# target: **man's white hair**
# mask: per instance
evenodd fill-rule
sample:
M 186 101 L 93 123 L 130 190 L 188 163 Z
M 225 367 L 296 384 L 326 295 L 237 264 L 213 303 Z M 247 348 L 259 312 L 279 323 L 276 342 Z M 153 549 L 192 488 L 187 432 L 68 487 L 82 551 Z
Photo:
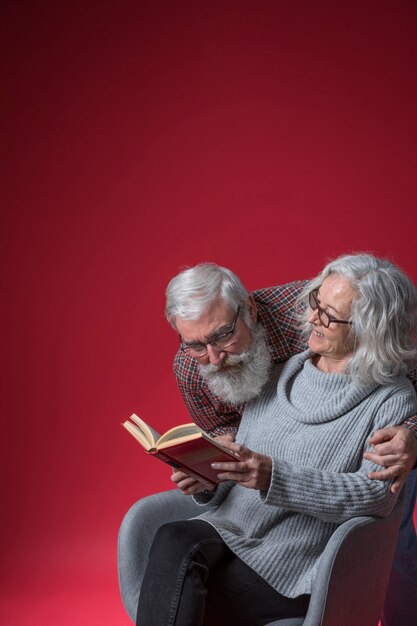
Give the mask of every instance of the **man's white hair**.
M 199 318 L 207 307 L 218 298 L 228 303 L 234 312 L 247 300 L 249 293 L 235 274 L 230 270 L 213 263 L 202 263 L 184 270 L 170 280 L 166 290 L 166 303 L 165 314 L 169 323 L 175 328 L 175 318 L 178 317 L 185 320 L 194 320 Z

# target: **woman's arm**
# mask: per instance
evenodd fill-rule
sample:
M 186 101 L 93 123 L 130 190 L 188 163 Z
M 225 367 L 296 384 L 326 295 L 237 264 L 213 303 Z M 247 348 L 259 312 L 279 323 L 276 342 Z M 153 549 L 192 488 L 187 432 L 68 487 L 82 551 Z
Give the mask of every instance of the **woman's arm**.
M 226 446 L 238 453 L 242 460 L 237 462 L 212 464 L 214 468 L 219 470 L 219 480 L 233 481 L 243 487 L 259 490 L 263 503 L 272 506 L 278 506 L 290 511 L 311 515 L 319 518 L 325 521 L 339 523 L 356 516 L 364 515 L 387 516 L 392 511 L 397 495 L 390 492 L 390 483 L 386 481 L 375 481 L 368 478 L 368 474 L 379 466 L 364 459 L 360 469 L 352 474 L 299 466 L 292 463 L 257 453 L 240 444 L 229 444 Z
M 340 523 L 354 516 L 367 515 L 386 516 L 392 511 L 397 495 L 390 490 L 391 482 L 371 480 L 369 475 L 381 468 L 375 462 L 364 458 L 356 471 L 348 473 L 300 466 L 277 458 L 272 458 L 252 451 L 240 444 L 226 444 L 241 456 L 242 461 L 225 464 L 217 464 L 215 468 L 220 470 L 219 477 L 223 480 L 232 480 L 244 487 L 258 489 L 265 504 L 315 516 L 326 521 Z M 377 427 L 388 425 L 394 409 L 398 410 L 399 396 L 388 398 L 380 409 L 373 424 Z M 404 414 L 398 417 L 398 421 L 404 420 L 406 415 L 416 411 L 416 397 L 411 393 L 401 397 L 400 405 Z M 366 444 L 369 451 L 370 446 Z

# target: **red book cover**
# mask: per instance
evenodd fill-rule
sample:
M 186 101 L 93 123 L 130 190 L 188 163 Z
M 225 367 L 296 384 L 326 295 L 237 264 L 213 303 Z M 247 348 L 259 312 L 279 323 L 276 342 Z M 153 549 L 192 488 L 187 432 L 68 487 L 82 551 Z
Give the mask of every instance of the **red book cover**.
M 178 469 L 182 469 L 187 473 L 211 482 L 216 484 L 220 481 L 217 478 L 218 470 L 214 470 L 210 465 L 214 462 L 229 462 L 234 460 L 232 453 L 225 452 L 202 437 L 176 444 L 172 444 L 159 450 L 151 450 L 150 454 L 158 457 Z

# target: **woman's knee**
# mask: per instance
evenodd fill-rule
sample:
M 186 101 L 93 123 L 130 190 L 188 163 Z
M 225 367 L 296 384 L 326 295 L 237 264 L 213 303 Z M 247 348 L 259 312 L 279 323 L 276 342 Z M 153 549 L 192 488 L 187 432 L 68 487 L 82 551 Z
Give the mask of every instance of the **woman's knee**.
M 178 521 L 170 522 L 164 524 L 157 530 L 154 542 L 161 544 L 171 545 L 174 543 L 185 550 L 189 545 L 194 545 L 211 538 L 215 539 L 220 538 L 218 534 L 211 525 L 201 520 L 182 520 Z

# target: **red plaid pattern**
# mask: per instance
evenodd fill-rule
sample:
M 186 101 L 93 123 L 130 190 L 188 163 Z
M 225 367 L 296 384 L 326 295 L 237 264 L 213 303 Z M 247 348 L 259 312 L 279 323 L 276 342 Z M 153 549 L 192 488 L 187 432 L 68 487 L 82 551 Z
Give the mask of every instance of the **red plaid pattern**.
M 417 416 L 413 416 L 404 421 L 403 425 L 413 432 L 414 435 L 417 439 Z M 416 385 L 417 370 L 413 370 L 408 376 L 413 384 L 416 391 L 417 393 L 417 383 Z
M 231 431 L 236 432 L 238 428 L 245 404 L 234 405 L 223 401 L 212 394 L 199 373 L 197 361 L 180 350 L 175 357 L 173 366 L 178 386 L 186 406 L 193 420 L 199 427 L 208 432 L 216 435 Z M 266 330 L 266 338 L 272 357 L 275 362 L 285 361 L 295 354 L 305 350 L 306 346 L 301 339 L 295 320 L 295 306 L 298 297 L 308 281 L 296 281 L 285 285 L 257 290 L 253 294 L 258 308 L 258 319 Z M 417 415 L 408 419 L 403 423 L 417 436 Z M 417 370 L 408 375 L 417 390 Z

